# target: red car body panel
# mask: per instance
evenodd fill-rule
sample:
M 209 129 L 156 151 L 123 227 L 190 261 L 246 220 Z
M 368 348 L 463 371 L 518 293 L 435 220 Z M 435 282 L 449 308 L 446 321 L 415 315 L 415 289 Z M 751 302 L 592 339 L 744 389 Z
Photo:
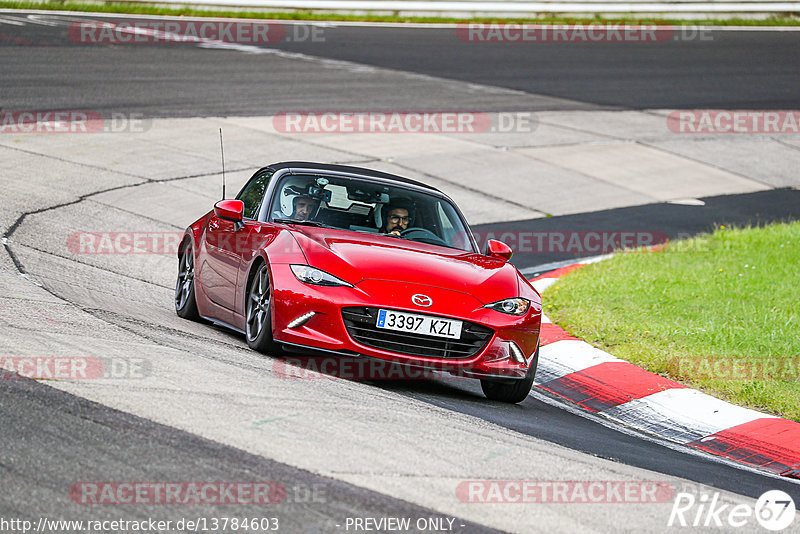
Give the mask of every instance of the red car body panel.
M 295 235 L 304 251 L 309 263 L 354 284 L 363 279 L 396 280 L 445 288 L 470 293 L 484 304 L 496 301 L 497 294 L 513 294 L 518 291 L 517 274 L 513 266 L 502 260 L 454 249 L 379 235 L 366 235 L 332 229 L 301 227 L 295 231 Z

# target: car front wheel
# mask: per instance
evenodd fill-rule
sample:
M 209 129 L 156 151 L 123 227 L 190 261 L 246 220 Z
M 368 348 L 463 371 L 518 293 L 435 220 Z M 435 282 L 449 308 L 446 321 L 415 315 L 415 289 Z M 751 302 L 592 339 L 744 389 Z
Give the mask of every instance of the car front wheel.
M 271 296 L 269 272 L 266 264 L 262 264 L 253 277 L 248 289 L 246 311 L 246 336 L 248 345 L 253 349 L 262 352 L 276 351 L 278 347 L 273 338 L 271 322 Z
M 527 397 L 531 390 L 538 364 L 539 350 L 538 345 L 537 348 L 525 378 L 511 382 L 505 382 L 495 381 L 491 379 L 481 379 L 481 387 L 486 397 L 492 400 L 509 403 L 518 403 L 522 401 Z
M 194 264 L 193 247 L 191 241 L 187 241 L 187 243 L 179 257 L 179 266 L 174 299 L 176 312 L 181 318 L 198 321 L 200 318 L 197 306 L 194 288 Z

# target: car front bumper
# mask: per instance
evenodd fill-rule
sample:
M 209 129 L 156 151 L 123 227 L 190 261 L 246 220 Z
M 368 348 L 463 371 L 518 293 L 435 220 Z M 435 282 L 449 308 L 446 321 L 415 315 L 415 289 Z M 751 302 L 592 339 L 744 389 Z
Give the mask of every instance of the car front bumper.
M 273 264 L 271 276 L 273 281 L 272 325 L 275 341 L 288 345 L 344 355 L 361 355 L 408 367 L 435 370 L 473 378 L 491 377 L 496 378 L 520 379 L 525 377 L 537 347 L 541 321 L 541 310 L 532 306 L 524 316 L 513 316 L 483 307 L 483 304 L 466 292 L 388 280 L 365 280 L 353 287 L 339 286 L 319 286 L 300 282 L 286 264 Z M 344 308 L 380 308 L 458 320 L 487 327 L 492 330 L 483 345 L 473 354 L 466 356 L 434 356 L 404 353 L 400 350 L 388 350 L 358 342 L 349 331 L 341 313 Z M 410 297 L 420 293 L 430 297 L 434 303 L 428 308 L 415 306 Z M 420 336 L 419 343 L 432 345 L 441 340 Z

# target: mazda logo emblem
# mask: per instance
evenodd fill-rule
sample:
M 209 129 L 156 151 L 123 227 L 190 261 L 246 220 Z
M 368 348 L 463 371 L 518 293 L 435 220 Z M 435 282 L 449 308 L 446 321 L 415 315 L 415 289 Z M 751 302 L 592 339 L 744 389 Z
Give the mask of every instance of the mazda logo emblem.
M 432 299 L 426 295 L 420 294 L 414 294 L 411 299 L 414 304 L 423 307 L 430 307 L 432 304 Z

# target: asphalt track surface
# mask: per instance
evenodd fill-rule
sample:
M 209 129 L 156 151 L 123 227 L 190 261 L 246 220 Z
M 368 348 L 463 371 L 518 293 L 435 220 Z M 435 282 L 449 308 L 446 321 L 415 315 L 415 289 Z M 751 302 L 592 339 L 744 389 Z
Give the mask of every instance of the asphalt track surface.
M 453 28 L 437 29 L 330 25 L 314 27 L 321 32 L 314 41 L 309 27 L 288 25 L 288 36 L 310 36 L 305 39 L 257 46 L 388 69 L 509 89 L 505 97 L 480 98 L 480 94 L 453 99 L 453 95 L 417 86 L 413 79 L 402 87 L 362 87 L 357 75 L 295 65 L 289 68 L 269 62 L 263 54 L 241 53 L 233 63 L 228 52 L 210 54 L 192 44 L 110 45 L 86 43 L 67 37 L 67 26 L 81 17 L 60 17 L 57 25 L 29 23 L 21 26 L 0 23 L 0 66 L 5 73 L 1 105 L 7 109 L 87 109 L 142 113 L 149 117 L 259 115 L 297 109 L 359 109 L 367 97 L 372 109 L 479 109 L 485 111 L 557 109 L 641 109 L 645 108 L 798 109 L 800 101 L 796 88 L 800 85 L 800 33 L 768 31 L 717 31 L 700 33 L 695 29 L 676 32 L 675 39 L 661 43 L 553 43 L 531 42 L 490 43 L 461 41 Z
M 336 59 L 508 88 L 536 95 L 508 93 L 502 99 L 465 96 L 463 102 L 452 102 L 452 94 L 414 94 L 414 84 L 385 93 L 378 107 L 398 108 L 482 105 L 481 109 L 587 109 L 609 107 L 731 107 L 753 109 L 800 108 L 797 33 L 715 32 L 711 41 L 630 47 L 611 45 L 506 45 L 480 47 L 460 42 L 444 30 L 349 28 L 326 28 L 326 43 L 283 43 L 278 48 Z M 329 498 L 321 503 L 299 499 L 280 511 L 288 531 L 330 531 L 330 517 L 381 515 L 438 515 L 431 511 L 376 492 L 328 479 L 93 403 L 35 382 L 2 380 L 0 386 L 0 469 L 3 473 L 4 495 L 0 502 L 2 516 L 68 516 L 79 508 L 63 499 L 63 487 L 79 479 L 113 480 L 288 479 L 301 486 L 324 485 Z M 63 39 L 63 26 L 29 25 L 3 27 L 0 68 L 13 76 L 2 76 L 2 107 L 10 109 L 89 109 L 140 112 L 153 117 L 258 114 L 294 109 L 327 109 L 333 96 L 335 109 L 354 107 L 361 97 L 357 90 L 349 91 L 348 80 L 320 70 L 264 72 L 258 55 L 199 52 L 189 45 L 135 49 L 125 47 L 76 45 Z M 754 498 L 768 488 L 783 489 L 800 502 L 798 484 L 764 476 L 617 431 L 532 397 L 515 407 L 486 402 L 476 384 L 407 382 L 374 384 L 380 388 L 596 456 L 698 482 Z M 799 218 L 797 191 L 781 191 L 708 199 L 704 208 L 661 204 L 513 223 L 519 228 L 545 231 L 552 228 L 660 228 L 671 237 L 702 231 L 721 221 L 742 223 Z M 140 516 L 140 508 L 93 510 L 93 517 Z M 525 257 L 521 267 L 565 259 L 562 254 Z M 486 527 L 461 521 L 465 531 L 490 531 Z M 228 510 L 204 508 L 197 513 L 220 515 Z M 190 515 L 197 510 L 182 508 L 179 515 Z
M 259 512 L 259 517 L 278 517 L 281 532 L 331 532 L 339 529 L 335 518 L 356 517 L 437 517 L 437 512 L 351 485 L 307 472 L 151 422 L 59 391 L 29 380 L 5 380 L 0 392 L 3 415 L 0 425 L 3 437 L 2 465 L 4 491 L 13 490 L 0 501 L 0 516 L 7 518 L 81 518 L 86 506 L 64 500 L 64 490 L 78 481 L 128 480 L 213 481 L 217 480 L 268 481 L 282 483 L 285 493 L 276 499 L 276 512 Z M 135 505 L 97 506 L 90 511 L 92 520 L 146 520 L 154 515 L 163 518 L 236 517 L 249 512 L 237 505 L 171 505 L 155 511 Z M 464 532 L 488 532 L 487 527 L 459 519 L 457 525 Z

